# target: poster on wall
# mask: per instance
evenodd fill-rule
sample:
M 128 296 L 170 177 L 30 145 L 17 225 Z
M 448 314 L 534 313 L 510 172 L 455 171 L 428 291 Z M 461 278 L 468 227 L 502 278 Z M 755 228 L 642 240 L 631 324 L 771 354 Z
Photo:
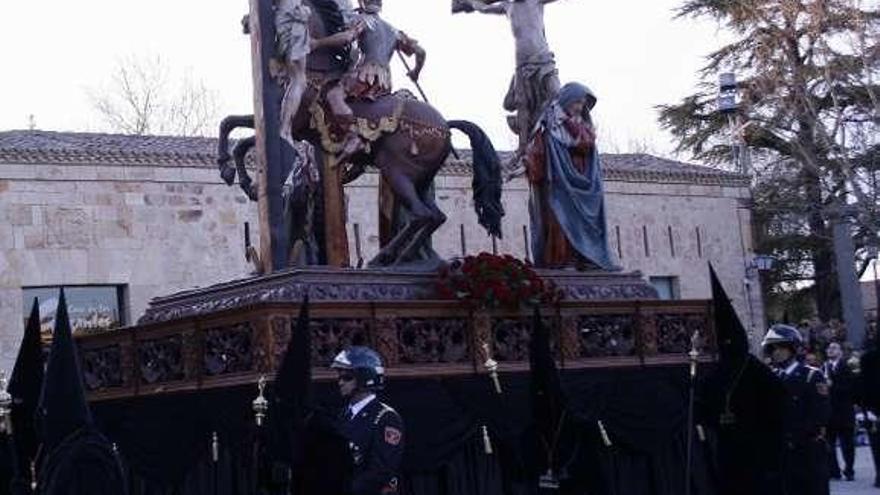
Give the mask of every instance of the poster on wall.
M 119 286 L 76 286 L 72 287 L 64 287 L 73 333 L 91 333 L 109 330 L 120 327 L 124 325 L 121 308 L 121 291 Z M 60 292 L 60 287 L 39 287 L 23 289 L 24 316 L 29 315 L 34 298 L 37 299 L 40 312 L 42 332 L 51 334 L 54 327 Z

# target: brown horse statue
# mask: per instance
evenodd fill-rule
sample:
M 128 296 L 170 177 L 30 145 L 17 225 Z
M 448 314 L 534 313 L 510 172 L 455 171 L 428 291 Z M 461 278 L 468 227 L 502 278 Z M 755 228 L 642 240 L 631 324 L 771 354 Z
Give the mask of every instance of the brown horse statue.
M 407 222 L 380 251 L 369 266 L 392 266 L 410 261 L 419 249 L 447 219 L 429 193 L 433 180 L 452 150 L 450 129 L 457 129 L 469 137 L 473 154 L 473 184 L 475 209 L 480 223 L 491 235 L 501 238 L 501 219 L 504 213 L 501 203 L 501 167 L 496 151 L 483 131 L 475 124 L 465 121 L 446 121 L 438 111 L 428 104 L 403 95 L 395 94 L 382 97 L 375 101 L 349 101 L 361 130 L 361 136 L 371 141 L 367 151 L 354 156 L 342 177 L 343 184 L 353 181 L 363 173 L 367 165 L 374 165 L 410 214 Z M 335 48 L 320 48 L 309 54 L 307 63 L 309 84 L 293 122 L 292 134 L 295 139 L 308 141 L 315 147 L 319 169 L 324 171 L 323 160 L 333 159 L 340 146 L 332 124 L 330 111 L 322 104 L 324 95 L 332 84 L 340 79 L 349 63 L 347 50 Z M 231 186 L 237 173 L 240 185 L 252 200 L 256 200 L 256 189 L 244 165 L 245 154 L 254 144 L 253 138 L 241 139 L 229 155 L 229 133 L 237 127 L 254 127 L 254 116 L 229 116 L 221 123 L 218 159 L 221 176 Z M 314 12 L 309 22 L 313 38 L 321 38 L 346 29 L 341 14 L 334 0 L 303 0 Z

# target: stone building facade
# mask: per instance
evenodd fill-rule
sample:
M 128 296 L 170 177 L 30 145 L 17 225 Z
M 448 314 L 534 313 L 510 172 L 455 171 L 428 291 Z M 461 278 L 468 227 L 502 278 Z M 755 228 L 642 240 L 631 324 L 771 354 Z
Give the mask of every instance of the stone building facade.
M 251 268 L 244 258 L 243 223 L 250 222 L 252 239 L 257 243 L 257 209 L 238 188 L 225 186 L 215 167 L 215 141 L 210 139 L 21 131 L 0 132 L 0 369 L 9 369 L 14 360 L 31 296 L 42 297 L 61 286 L 86 295 L 102 291 L 117 294 L 116 324 L 134 324 L 152 297 L 248 276 Z M 604 158 L 610 243 L 625 270 L 639 270 L 668 298 L 709 299 L 708 261 L 716 266 L 745 324 L 759 336 L 764 316 L 756 274 L 749 267 L 752 257 L 748 181 L 741 176 L 644 155 L 608 155 Z M 465 161 L 450 163 L 436 182 L 437 204 L 450 217 L 434 238 L 434 248 L 445 258 L 493 250 L 493 242 L 478 225 L 472 208 L 469 167 Z M 355 224 L 361 239 L 362 256 L 368 260 L 378 250 L 376 186 L 378 175 L 368 174 L 346 188 L 350 250 L 355 258 Z M 494 244 L 496 251 L 526 258 L 528 186 L 521 177 L 504 184 L 505 236 Z

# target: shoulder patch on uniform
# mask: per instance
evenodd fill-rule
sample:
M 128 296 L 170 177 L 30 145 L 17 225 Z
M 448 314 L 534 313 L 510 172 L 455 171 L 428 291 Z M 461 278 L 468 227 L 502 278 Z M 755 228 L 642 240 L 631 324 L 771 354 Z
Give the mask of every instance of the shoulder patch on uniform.
M 400 443 L 402 436 L 401 430 L 390 426 L 386 426 L 384 430 L 384 439 L 387 444 L 396 446 Z

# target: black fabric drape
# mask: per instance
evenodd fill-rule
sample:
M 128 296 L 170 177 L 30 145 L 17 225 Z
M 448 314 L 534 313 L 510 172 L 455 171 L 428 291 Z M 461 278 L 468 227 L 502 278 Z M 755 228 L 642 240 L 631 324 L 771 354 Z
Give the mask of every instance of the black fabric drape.
M 528 456 L 539 455 L 530 439 L 528 374 L 502 374 L 503 396 L 496 395 L 487 376 L 399 380 L 390 380 L 382 399 L 397 409 L 406 423 L 407 439 L 402 488 L 406 495 L 486 495 L 530 493 L 523 470 Z M 684 491 L 685 421 L 687 370 L 685 366 L 643 368 L 560 371 L 573 417 L 562 446 L 568 474 L 560 493 L 678 495 Z M 257 392 L 255 385 L 94 404 L 93 411 L 103 432 L 118 446 L 126 468 L 132 495 L 255 494 L 254 436 L 256 432 L 251 403 Z M 712 494 L 703 443 L 697 444 L 693 494 Z M 320 382 L 313 389 L 315 399 L 325 411 L 335 411 L 339 404 L 334 384 Z M 217 431 L 221 453 L 216 467 L 211 458 L 211 434 Z M 490 432 L 493 454 L 485 454 L 482 427 Z M 602 419 L 613 445 L 605 446 L 597 422 Z M 330 473 L 334 466 L 323 466 Z

